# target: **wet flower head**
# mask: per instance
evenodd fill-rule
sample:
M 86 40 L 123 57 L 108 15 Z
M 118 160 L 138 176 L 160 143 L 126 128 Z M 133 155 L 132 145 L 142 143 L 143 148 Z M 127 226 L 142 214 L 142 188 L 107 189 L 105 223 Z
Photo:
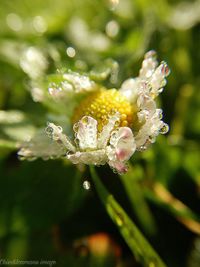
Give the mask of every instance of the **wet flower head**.
M 29 142 L 26 142 L 18 153 L 21 158 L 26 159 L 34 159 L 38 157 L 46 158 L 65 157 L 73 163 L 101 165 L 108 163 L 113 170 L 119 173 L 123 173 L 127 171 L 127 162 L 136 151 L 142 151 L 147 149 L 150 144 L 155 142 L 156 138 L 159 133 L 163 134 L 168 131 L 168 125 L 162 121 L 162 110 L 156 107 L 155 98 L 163 91 L 169 71 L 167 64 L 163 62 L 159 65 L 154 51 L 150 51 L 145 56 L 138 77 L 128 79 L 122 84 L 120 89 L 106 89 L 92 81 L 86 76 L 82 76 L 76 73 L 67 73 L 62 76 L 62 80 L 59 85 L 59 90 L 56 88 L 50 88 L 49 92 L 52 100 L 56 102 L 58 106 L 63 102 L 72 112 L 68 116 L 68 122 L 73 127 L 60 126 L 56 121 L 48 123 L 46 130 L 42 137 L 37 135 Z M 64 134 L 64 128 L 68 128 L 68 135 Z M 88 87 L 85 83 L 81 86 L 82 82 L 87 80 Z M 68 137 L 74 134 L 74 140 Z M 69 129 L 73 129 L 73 133 Z

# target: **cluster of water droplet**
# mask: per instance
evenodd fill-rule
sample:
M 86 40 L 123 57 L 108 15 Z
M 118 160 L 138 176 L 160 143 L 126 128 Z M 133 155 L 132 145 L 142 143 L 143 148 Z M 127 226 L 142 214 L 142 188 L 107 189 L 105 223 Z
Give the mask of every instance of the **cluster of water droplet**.
M 94 119 L 88 116 L 84 116 L 81 120 L 74 124 L 73 128 L 75 137 L 75 142 L 80 148 L 81 149 L 87 149 L 91 150 L 93 149 L 97 149 L 97 121 Z
M 73 87 L 70 83 L 66 81 L 61 81 L 63 82 L 55 83 L 50 83 L 48 90 L 49 94 L 54 98 L 57 99 L 61 99 L 67 94 L 65 93 L 69 93 L 73 91 Z
M 48 27 L 46 20 L 43 16 L 37 16 L 30 18 L 28 15 L 28 19 L 26 19 L 20 16 L 19 14 L 15 13 L 9 13 L 6 17 L 6 21 L 9 28 L 15 32 L 26 32 L 32 33 L 37 35 L 41 35 L 45 33 L 47 31 Z
M 64 80 L 68 82 L 73 88 L 73 89 L 76 93 L 81 92 L 90 91 L 94 89 L 95 85 L 95 83 L 89 79 L 89 77 L 84 75 L 80 75 L 79 73 L 74 72 L 64 73 L 63 76 Z
M 61 126 L 58 126 L 54 127 L 54 124 L 50 123 L 48 123 L 46 128 L 45 131 L 48 136 L 52 139 L 56 141 L 58 141 L 60 138 L 60 134 L 61 134 L 63 130 Z

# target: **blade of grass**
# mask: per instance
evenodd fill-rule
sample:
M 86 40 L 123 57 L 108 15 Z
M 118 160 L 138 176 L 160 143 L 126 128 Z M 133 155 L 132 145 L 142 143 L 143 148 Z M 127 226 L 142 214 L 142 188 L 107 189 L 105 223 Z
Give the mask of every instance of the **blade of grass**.
M 195 213 L 192 210 L 179 200 L 174 197 L 162 184 L 158 183 L 157 183 L 153 186 L 153 190 L 147 189 L 145 191 L 145 197 L 152 202 L 157 205 L 164 209 L 176 217 L 181 223 L 185 225 L 188 229 L 197 234 L 200 234 L 200 216 Z
M 166 266 L 159 256 L 151 246 L 142 234 L 123 209 L 117 202 L 113 196 L 109 193 L 103 184 L 95 171 L 94 167 L 90 166 L 90 172 L 98 194 L 100 199 L 105 207 L 108 214 L 118 228 L 125 241 L 131 250 L 137 261 L 141 263 L 144 267 L 166 267 Z

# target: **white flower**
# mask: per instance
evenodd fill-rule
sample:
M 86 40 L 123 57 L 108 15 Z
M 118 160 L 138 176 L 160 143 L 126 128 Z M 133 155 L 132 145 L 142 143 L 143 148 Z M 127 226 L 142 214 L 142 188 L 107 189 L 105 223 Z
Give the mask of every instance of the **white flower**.
M 156 55 L 154 51 L 150 51 L 145 56 L 138 77 L 129 79 L 124 82 L 119 90 L 113 89 L 108 90 L 90 80 L 88 76 L 70 72 L 56 76 L 57 82 L 54 84 L 50 83 L 49 92 L 54 108 L 63 115 L 64 113 L 68 120 L 72 122 L 75 138 L 73 142 L 65 133 L 64 135 L 62 126 L 55 126 L 60 124 L 54 115 L 54 123 L 48 123 L 46 130 L 49 140 L 40 134 L 35 136 L 30 142 L 23 144 L 22 148 L 19 152 L 20 157 L 30 159 L 41 157 L 45 159 L 64 156 L 74 164 L 82 163 L 86 164 L 103 165 L 108 163 L 110 167 L 122 174 L 127 171 L 126 163 L 136 150 L 141 151 L 147 149 L 150 144 L 154 143 L 159 133 L 163 134 L 168 131 L 168 125 L 162 121 L 162 110 L 156 107 L 155 99 L 162 91 L 166 83 L 166 76 L 170 73 L 167 65 L 164 61 L 159 65 L 156 59 Z M 72 135 L 69 125 L 62 124 L 64 127 L 68 126 L 68 135 Z

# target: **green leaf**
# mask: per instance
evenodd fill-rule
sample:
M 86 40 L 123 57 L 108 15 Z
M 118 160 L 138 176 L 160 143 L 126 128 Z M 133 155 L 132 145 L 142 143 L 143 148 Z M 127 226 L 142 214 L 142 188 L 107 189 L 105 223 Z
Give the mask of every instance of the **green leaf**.
M 200 234 L 200 216 L 179 200 L 174 197 L 162 184 L 158 183 L 156 183 L 153 188 L 153 190 L 147 189 L 145 191 L 146 198 L 148 199 L 158 206 L 159 206 L 167 211 L 171 214 L 175 216 L 178 220 L 194 233 Z

